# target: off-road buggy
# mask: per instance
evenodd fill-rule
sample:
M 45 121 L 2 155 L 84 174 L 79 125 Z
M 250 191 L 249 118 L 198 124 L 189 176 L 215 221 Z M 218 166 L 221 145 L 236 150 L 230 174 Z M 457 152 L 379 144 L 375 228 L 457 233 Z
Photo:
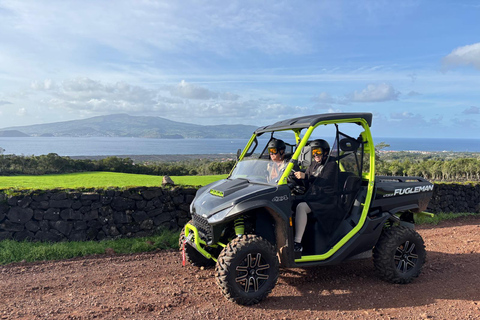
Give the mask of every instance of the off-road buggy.
M 419 275 L 426 256 L 424 241 L 414 229 L 414 217 L 425 210 L 433 192 L 433 185 L 424 179 L 419 177 L 375 176 L 375 149 L 370 130 L 372 113 L 337 113 L 307 116 L 285 120 L 256 129 L 243 151 L 238 150 L 238 161 L 227 179 L 215 182 L 199 189 L 190 207 L 192 220 L 186 224 L 180 236 L 180 242 L 184 259 L 196 266 L 215 266 L 216 280 L 226 298 L 237 303 L 246 305 L 258 303 L 270 293 L 277 281 L 280 265 L 284 268 L 333 265 L 348 260 L 373 257 L 376 272 L 384 280 L 395 283 L 408 283 Z M 315 194 L 317 178 L 310 189 L 302 190 L 292 177 L 293 170 L 305 170 L 313 160 L 309 144 L 315 137 L 327 140 L 331 147 L 328 161 L 334 162 L 336 167 L 335 183 L 328 194 Z M 307 199 L 330 196 L 330 204 L 318 212 L 314 211 L 308 215 L 308 223 L 302 240 L 303 250 L 300 255 L 294 251 L 293 245 L 296 204 Z M 285 140 L 288 164 L 278 179 L 269 182 L 267 169 L 270 162 L 267 149 L 268 142 L 275 138 Z

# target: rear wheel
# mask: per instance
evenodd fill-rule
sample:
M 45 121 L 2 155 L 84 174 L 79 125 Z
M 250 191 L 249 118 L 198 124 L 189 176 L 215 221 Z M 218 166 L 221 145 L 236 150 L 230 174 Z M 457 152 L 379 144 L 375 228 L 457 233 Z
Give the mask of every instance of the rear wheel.
M 185 250 L 185 259 L 195 266 L 200 267 L 211 267 L 215 265 L 214 261 L 205 257 L 199 252 L 189 244 L 184 241 L 186 240 L 185 233 L 185 226 L 180 233 L 179 242 L 179 250 Z M 187 223 L 191 224 L 192 222 L 191 220 Z
M 424 242 L 420 235 L 413 229 L 403 226 L 395 226 L 388 229 L 384 230 L 378 242 L 373 251 L 374 263 L 376 271 L 379 277 L 388 282 L 405 284 L 410 282 L 420 274 L 426 257 L 426 252 Z
M 218 284 L 226 298 L 241 305 L 249 305 L 257 303 L 266 298 L 276 284 L 279 271 L 279 264 L 275 249 L 271 243 L 256 235 L 244 235 L 231 241 L 222 251 L 218 258 L 216 269 L 216 279 Z

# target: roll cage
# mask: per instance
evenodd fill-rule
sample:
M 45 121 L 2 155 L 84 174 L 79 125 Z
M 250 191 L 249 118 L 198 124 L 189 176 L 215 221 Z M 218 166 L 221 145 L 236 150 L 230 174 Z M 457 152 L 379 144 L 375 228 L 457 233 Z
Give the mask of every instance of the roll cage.
M 257 138 L 269 132 L 273 138 L 273 132 L 293 131 L 295 135 L 296 145 L 292 147 L 292 154 L 287 166 L 277 184 L 278 186 L 286 185 L 293 168 L 299 166 L 308 167 L 309 161 L 304 162 L 304 156 L 308 154 L 308 144 L 314 132 L 318 127 L 326 125 L 334 125 L 336 129 L 335 147 L 337 151 L 333 160 L 339 164 L 339 170 L 344 172 L 348 170 L 342 166 L 341 160 L 345 149 L 348 149 L 348 144 L 355 141 L 359 143 L 358 147 L 362 147 L 362 158 L 354 161 L 361 161 L 362 165 L 356 167 L 362 172 L 357 172 L 362 184 L 366 189 L 366 194 L 361 204 L 359 216 L 351 230 L 345 231 L 335 243 L 322 254 L 305 255 L 300 259 L 295 260 L 296 263 L 305 263 L 325 260 L 329 258 L 333 255 L 361 230 L 365 223 L 374 191 L 375 171 L 375 150 L 370 128 L 372 121 L 372 114 L 368 113 L 334 113 L 330 114 L 323 114 L 294 118 L 281 121 L 268 126 L 258 128 L 253 134 L 243 151 L 239 153 L 238 160 L 240 161 L 247 156 L 252 156 L 258 144 Z M 344 134 L 340 131 L 338 125 L 348 123 L 356 124 L 364 129 L 356 139 Z M 262 157 L 265 150 L 263 150 L 259 157 Z M 347 144 L 341 148 L 342 143 Z M 348 139 L 341 139 L 345 137 Z

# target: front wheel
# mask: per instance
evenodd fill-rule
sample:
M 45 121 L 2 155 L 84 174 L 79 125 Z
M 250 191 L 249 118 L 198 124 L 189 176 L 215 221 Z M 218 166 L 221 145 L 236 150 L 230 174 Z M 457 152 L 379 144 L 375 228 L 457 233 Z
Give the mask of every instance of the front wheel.
M 380 278 L 388 282 L 404 284 L 409 283 L 420 274 L 426 257 L 426 252 L 424 242 L 420 235 L 414 230 L 404 226 L 394 226 L 384 231 L 373 251 L 374 263 L 376 271 Z
M 244 235 L 233 240 L 223 249 L 218 258 L 215 275 L 217 283 L 227 299 L 241 305 L 250 305 L 255 304 L 266 298 L 276 284 L 279 272 L 279 264 L 275 249 L 271 243 L 256 235 Z

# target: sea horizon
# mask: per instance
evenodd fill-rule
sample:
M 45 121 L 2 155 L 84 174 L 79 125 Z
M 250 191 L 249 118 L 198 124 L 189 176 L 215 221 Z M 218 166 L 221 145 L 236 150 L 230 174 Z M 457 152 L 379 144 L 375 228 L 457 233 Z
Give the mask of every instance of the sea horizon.
M 62 156 L 103 156 L 126 155 L 176 155 L 199 154 L 235 154 L 238 148 L 243 149 L 249 139 L 158 139 L 146 138 L 116 137 L 0 137 L 0 147 L 5 155 L 41 155 L 51 153 L 55 153 Z M 480 152 L 480 139 L 468 138 L 464 139 L 454 138 L 447 139 L 443 138 L 411 138 L 389 137 L 378 137 L 374 140 L 376 144 L 383 142 L 391 146 L 382 149 L 386 151 L 408 151 L 431 152 Z

